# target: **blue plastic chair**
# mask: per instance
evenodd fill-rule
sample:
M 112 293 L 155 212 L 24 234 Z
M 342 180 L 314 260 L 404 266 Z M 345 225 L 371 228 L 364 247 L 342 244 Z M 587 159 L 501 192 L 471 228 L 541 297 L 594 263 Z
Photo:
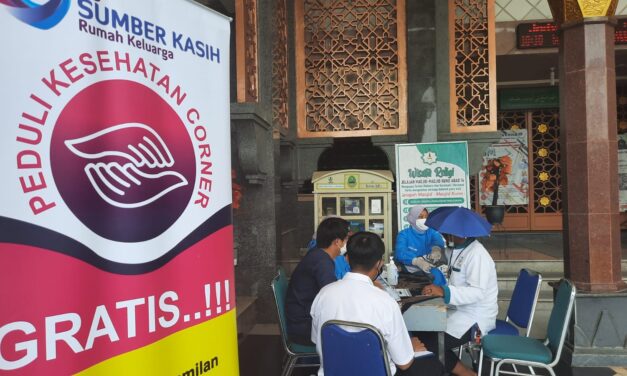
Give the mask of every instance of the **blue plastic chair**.
M 336 320 L 330 320 L 323 324 L 321 332 L 322 364 L 325 376 L 344 376 L 349 375 L 372 376 L 391 376 L 390 367 L 387 354 L 386 344 L 379 330 L 371 325 L 360 323 Z
M 523 268 L 520 271 L 515 285 L 505 320 L 496 319 L 496 327 L 487 334 L 512 335 L 520 335 L 518 327 L 526 329 L 525 334 L 528 337 L 530 333 L 538 297 L 540 290 L 542 281 L 542 277 L 539 273 Z
M 562 279 L 555 298 L 554 306 L 551 312 L 547 330 L 547 338 L 543 341 L 527 337 L 517 336 L 489 335 L 485 336 L 482 341 L 482 347 L 478 373 L 481 374 L 483 355 L 491 361 L 490 375 L 492 376 L 496 361 L 496 375 L 502 374 L 521 375 L 530 375 L 534 374 L 518 372 L 515 366 L 522 365 L 531 368 L 545 368 L 552 376 L 556 376 L 553 369 L 557 365 L 560 359 L 573 308 L 577 290 L 569 280 Z M 500 369 L 506 364 L 510 364 L 514 367 L 514 371 L 504 371 Z
M 277 275 L 272 281 L 271 285 L 273 292 L 277 309 L 280 330 L 283 346 L 286 352 L 286 359 L 284 360 L 282 376 L 287 376 L 291 375 L 293 368 L 304 367 L 312 367 L 319 366 L 319 362 L 303 364 L 296 364 L 297 360 L 303 358 L 318 358 L 315 346 L 306 346 L 294 343 L 289 340 L 286 329 L 285 303 L 288 284 L 283 268 L 279 268 Z
M 541 288 L 542 278 L 540 273 L 523 268 L 519 273 L 510 302 L 505 320 L 496 319 L 496 328 L 487 333 L 489 335 L 511 335 L 516 336 L 520 335 L 519 328 L 526 329 L 525 336 L 529 336 L 532 324 L 538 297 Z M 473 362 L 476 362 L 472 352 L 471 353 L 472 341 L 471 344 L 460 346 L 458 355 L 461 360 L 463 347 L 467 348 Z M 475 337 L 473 332 L 471 338 Z

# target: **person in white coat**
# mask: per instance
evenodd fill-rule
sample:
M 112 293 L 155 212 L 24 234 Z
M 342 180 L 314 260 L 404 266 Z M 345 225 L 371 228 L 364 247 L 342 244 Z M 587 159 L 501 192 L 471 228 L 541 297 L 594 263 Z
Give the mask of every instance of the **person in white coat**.
M 495 264 L 492 258 L 482 244 L 474 238 L 462 238 L 451 235 L 446 235 L 449 245 L 453 248 L 449 263 L 449 282 L 447 286 L 441 286 L 429 285 L 423 288 L 423 294 L 443 297 L 445 301 L 449 305 L 447 321 L 446 346 L 447 351 L 445 366 L 448 372 L 461 376 L 476 375 L 475 372 L 465 367 L 451 350 L 470 341 L 472 329 L 476 325 L 482 334 L 486 334 L 491 330 L 495 328 L 498 311 L 498 304 L 497 300 L 498 288 Z M 425 338 L 425 342 L 429 348 L 429 343 Z

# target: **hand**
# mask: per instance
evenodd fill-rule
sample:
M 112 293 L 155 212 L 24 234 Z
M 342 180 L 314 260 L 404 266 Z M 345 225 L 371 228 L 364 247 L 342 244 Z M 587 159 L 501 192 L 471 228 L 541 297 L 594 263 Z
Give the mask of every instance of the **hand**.
M 374 280 L 373 283 L 375 286 L 383 290 L 385 290 L 384 286 L 377 280 Z
M 442 260 L 443 258 L 443 253 L 442 249 L 438 246 L 436 245 L 431 248 L 431 253 L 428 255 L 429 259 L 436 263 Z
M 425 345 L 416 337 L 411 337 L 411 341 L 413 348 L 414 352 L 426 351 L 427 349 Z
M 413 265 L 419 268 L 423 271 L 428 273 L 431 269 L 432 267 L 433 266 L 422 257 L 417 257 L 412 260 L 412 265 Z
M 444 295 L 444 291 L 441 287 L 431 284 L 426 286 L 425 286 L 422 291 L 423 296 L 424 295 L 435 296 L 443 297 Z

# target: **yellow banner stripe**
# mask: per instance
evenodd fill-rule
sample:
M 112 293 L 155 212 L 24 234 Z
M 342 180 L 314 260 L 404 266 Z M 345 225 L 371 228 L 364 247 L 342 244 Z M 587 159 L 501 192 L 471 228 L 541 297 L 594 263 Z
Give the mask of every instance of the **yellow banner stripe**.
M 238 366 L 237 345 L 236 314 L 234 309 L 230 312 L 206 322 L 180 331 L 149 345 L 109 359 L 80 372 L 76 375 L 86 376 L 123 375 L 150 375 L 195 376 L 202 375 L 213 376 L 220 375 L 231 376 L 239 374 Z

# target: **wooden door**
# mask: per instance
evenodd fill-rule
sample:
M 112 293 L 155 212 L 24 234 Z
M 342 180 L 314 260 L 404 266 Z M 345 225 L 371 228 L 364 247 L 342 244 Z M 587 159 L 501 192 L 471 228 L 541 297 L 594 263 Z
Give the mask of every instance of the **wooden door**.
M 562 213 L 559 126 L 559 109 L 540 109 L 536 110 L 502 111 L 498 113 L 498 130 L 521 129 L 527 129 L 528 143 L 528 174 L 529 178 L 528 205 L 506 205 L 506 213 L 503 225 L 495 226 L 494 231 L 562 230 Z M 475 210 L 483 212 L 483 208 L 479 205 L 477 183 L 479 178 L 475 176 L 471 181 L 471 189 Z

